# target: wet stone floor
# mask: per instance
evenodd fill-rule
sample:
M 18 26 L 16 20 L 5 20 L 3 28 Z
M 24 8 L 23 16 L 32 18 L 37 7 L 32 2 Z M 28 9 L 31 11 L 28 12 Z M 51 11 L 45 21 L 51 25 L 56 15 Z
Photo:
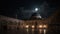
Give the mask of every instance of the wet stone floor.
M 19 30 L 14 29 L 10 30 L 12 29 L 6 30 L 1 30 L 1 34 L 60 34 L 60 30 L 53 30 L 49 31 L 46 29 L 26 29 L 22 28 L 24 29 L 17 29 Z

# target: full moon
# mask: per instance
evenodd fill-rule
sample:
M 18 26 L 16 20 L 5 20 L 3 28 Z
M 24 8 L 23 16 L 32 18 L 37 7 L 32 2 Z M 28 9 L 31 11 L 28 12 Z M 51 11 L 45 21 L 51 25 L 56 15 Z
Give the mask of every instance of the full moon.
M 38 8 L 35 8 L 35 11 L 38 11 Z

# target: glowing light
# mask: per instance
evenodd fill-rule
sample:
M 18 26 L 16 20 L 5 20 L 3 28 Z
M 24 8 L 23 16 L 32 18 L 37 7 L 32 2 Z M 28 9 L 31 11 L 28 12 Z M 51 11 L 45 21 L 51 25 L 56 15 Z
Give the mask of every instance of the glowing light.
M 35 11 L 38 11 L 38 8 L 35 8 Z
M 32 29 L 33 28 L 36 26 L 32 25 Z
M 47 28 L 47 25 L 42 26 L 45 28 Z
M 24 26 L 27 28 L 30 26 L 28 25 Z
M 39 24 L 39 28 L 42 28 L 44 26 L 40 25 Z

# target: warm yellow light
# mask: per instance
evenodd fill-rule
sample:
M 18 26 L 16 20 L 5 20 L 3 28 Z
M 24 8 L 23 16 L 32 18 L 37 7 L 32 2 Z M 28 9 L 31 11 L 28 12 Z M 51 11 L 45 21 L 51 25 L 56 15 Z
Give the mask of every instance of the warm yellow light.
M 32 25 L 32 29 L 33 28 L 36 26 Z
M 28 25 L 24 26 L 27 28 L 30 26 Z
M 43 28 L 47 28 L 47 25 L 43 25 Z
M 42 28 L 44 26 L 40 25 L 39 24 L 39 28 Z

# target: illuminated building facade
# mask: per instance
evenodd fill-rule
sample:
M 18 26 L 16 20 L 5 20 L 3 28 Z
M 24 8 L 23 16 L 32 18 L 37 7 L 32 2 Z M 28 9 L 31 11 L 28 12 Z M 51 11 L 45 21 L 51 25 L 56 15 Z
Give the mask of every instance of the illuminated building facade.
M 59 25 L 60 23 L 59 19 L 60 18 L 56 16 L 59 16 L 59 12 L 54 13 L 51 17 L 50 17 L 46 19 L 36 18 L 38 16 L 35 15 L 36 13 L 32 15 L 32 16 L 30 20 L 20 20 L 16 19 L 3 16 L 0 15 L 0 31 L 1 29 L 4 30 L 2 29 L 7 30 L 5 29 L 10 30 L 18 30 L 26 28 L 27 29 L 28 28 L 32 28 L 33 30 L 36 26 L 37 29 L 45 28 L 43 29 L 47 28 L 50 32 L 50 30 L 60 30 L 60 26 L 59 26 L 55 25 L 58 24 Z M 55 23 L 58 22 L 59 22 L 59 23 Z M 37 24 L 36 25 L 36 23 L 37 23 Z

